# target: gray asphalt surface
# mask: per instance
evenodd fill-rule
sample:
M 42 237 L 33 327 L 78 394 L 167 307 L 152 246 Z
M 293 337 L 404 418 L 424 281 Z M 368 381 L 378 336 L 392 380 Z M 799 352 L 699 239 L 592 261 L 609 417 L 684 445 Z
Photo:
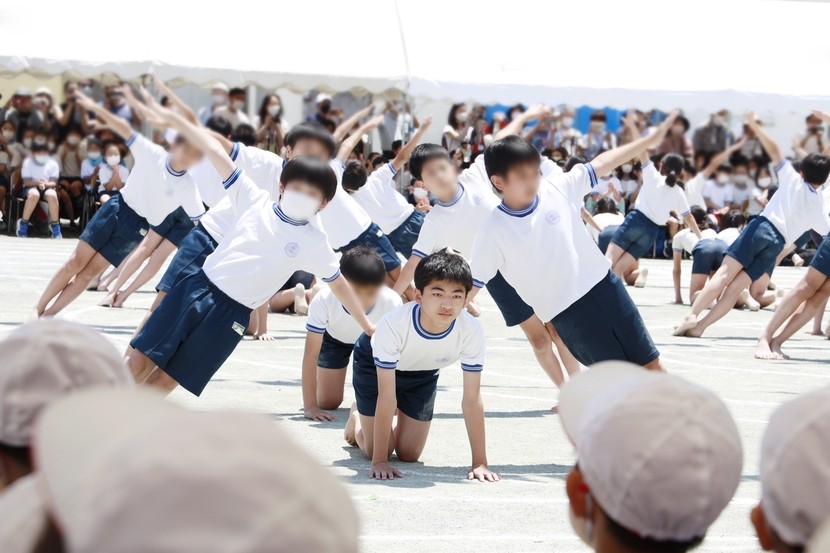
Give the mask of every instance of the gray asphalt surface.
M 369 463 L 342 440 L 342 431 L 353 395 L 350 382 L 336 422 L 318 423 L 304 420 L 301 413 L 300 369 L 306 319 L 287 315 L 269 315 L 269 330 L 278 337 L 274 342 L 243 341 L 199 399 L 177 390 L 170 399 L 195 409 L 235 409 L 259 411 L 279 421 L 293 437 L 346 483 L 362 516 L 363 551 L 370 552 L 468 552 L 483 550 L 505 552 L 558 552 L 587 551 L 572 534 L 568 520 L 563 480 L 575 460 L 574 452 L 551 408 L 556 402 L 556 393 L 536 362 L 519 329 L 505 329 L 502 318 L 489 297 L 484 297 L 482 320 L 488 336 L 488 362 L 482 379 L 487 419 L 488 453 L 491 467 L 501 472 L 505 481 L 495 484 L 465 482 L 470 454 L 461 411 L 461 368 L 447 368 L 441 375 L 434 422 L 422 462 L 409 465 L 397 463 L 405 478 L 387 484 L 367 479 Z M 755 341 L 771 314 L 734 311 L 702 339 L 672 338 L 671 327 L 685 313 L 686 307 L 672 305 L 670 262 L 644 261 L 651 273 L 647 289 L 630 289 L 669 370 L 715 390 L 727 403 L 738 423 L 745 452 L 743 480 L 734 500 L 712 529 L 699 552 L 760 552 L 749 521 L 749 509 L 759 500 L 758 457 L 760 440 L 768 417 L 777 405 L 801 393 L 830 382 L 830 341 L 800 333 L 787 348 L 794 360 L 784 362 L 763 362 L 753 359 Z M 20 324 L 55 270 L 71 252 L 76 240 L 15 239 L 2 236 L 0 240 L 0 336 Z M 81 296 L 62 316 L 97 328 L 122 350 L 153 299 L 155 279 L 118 310 L 95 306 L 104 294 L 90 291 Z M 789 289 L 802 277 L 805 269 L 779 268 L 773 278 L 779 287 Z M 684 264 L 685 278 L 691 266 Z

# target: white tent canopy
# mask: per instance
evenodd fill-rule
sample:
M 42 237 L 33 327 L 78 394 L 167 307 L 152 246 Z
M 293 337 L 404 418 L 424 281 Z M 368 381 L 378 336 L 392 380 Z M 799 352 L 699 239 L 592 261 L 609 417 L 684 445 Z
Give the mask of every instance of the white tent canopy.
M 37 31 L 32 34 L 31 6 L 19 3 L 0 7 L 0 72 L 6 76 L 26 72 L 37 75 L 98 76 L 110 73 L 129 80 L 155 70 L 164 80 L 205 85 L 221 79 L 231 85 L 254 84 L 302 91 L 313 89 L 377 93 L 397 89 L 424 98 L 510 103 L 533 102 L 696 109 L 758 109 L 784 111 L 830 108 L 830 45 L 820 27 L 830 19 L 830 4 L 777 0 L 665 1 L 657 0 L 545 2 L 534 0 L 443 2 L 432 0 L 383 0 L 294 2 L 245 0 L 213 6 L 173 1 L 147 0 L 129 5 L 90 0 L 82 4 L 40 2 Z

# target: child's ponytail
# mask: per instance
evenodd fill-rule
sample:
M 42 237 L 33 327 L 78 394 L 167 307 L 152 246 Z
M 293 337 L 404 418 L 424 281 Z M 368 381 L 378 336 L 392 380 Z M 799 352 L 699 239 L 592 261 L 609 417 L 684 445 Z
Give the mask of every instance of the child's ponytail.
M 679 177 L 683 170 L 685 161 L 682 157 L 676 154 L 668 154 L 662 159 L 661 166 L 661 173 L 665 178 L 665 182 L 668 186 L 673 187 L 678 184 L 682 185 L 683 183 L 679 181 Z

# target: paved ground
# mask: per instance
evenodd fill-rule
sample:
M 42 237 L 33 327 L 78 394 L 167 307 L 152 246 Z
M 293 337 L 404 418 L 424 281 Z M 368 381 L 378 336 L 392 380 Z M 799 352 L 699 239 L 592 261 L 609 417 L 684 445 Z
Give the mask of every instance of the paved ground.
M 199 399 L 178 391 L 171 398 L 194 409 L 241 409 L 261 411 L 279 420 L 295 438 L 346 482 L 363 517 L 363 550 L 406 552 L 436 551 L 565 552 L 585 550 L 570 531 L 562 480 L 574 461 L 574 452 L 550 410 L 556 394 L 536 363 L 518 330 L 506 330 L 493 303 L 485 297 L 483 320 L 488 336 L 488 361 L 484 375 L 489 460 L 506 479 L 498 485 L 464 482 L 470 454 L 460 409 L 461 369 L 446 369 L 441 377 L 434 424 L 421 464 L 400 466 L 406 477 L 392 483 L 377 483 L 366 478 L 369 464 L 341 439 L 347 410 L 339 409 L 337 422 L 324 424 L 306 421 L 301 417 L 300 369 L 305 319 L 292 316 L 270 315 L 269 329 L 280 338 L 271 343 L 244 341 Z M 757 336 L 771 313 L 733 312 L 703 340 L 671 338 L 670 328 L 686 309 L 672 304 L 670 263 L 650 260 L 651 276 L 648 289 L 631 290 L 670 370 L 714 389 L 725 399 L 738 422 L 745 450 L 744 479 L 731 505 L 711 531 L 700 551 L 758 552 L 747 514 L 759 496 L 758 469 L 759 442 L 767 419 L 776 406 L 802 392 L 830 382 L 830 342 L 801 333 L 788 348 L 796 361 L 770 363 L 753 360 L 752 353 Z M 74 247 L 75 241 L 23 240 L 0 236 L 0 334 L 16 327 L 36 300 L 48 278 Z M 154 297 L 149 286 L 130 299 L 126 308 L 119 310 L 96 307 L 102 293 L 86 292 L 64 316 L 96 327 L 122 349 Z M 774 277 L 780 287 L 789 288 L 803 275 L 803 269 L 781 268 Z M 353 396 L 348 384 L 346 408 Z

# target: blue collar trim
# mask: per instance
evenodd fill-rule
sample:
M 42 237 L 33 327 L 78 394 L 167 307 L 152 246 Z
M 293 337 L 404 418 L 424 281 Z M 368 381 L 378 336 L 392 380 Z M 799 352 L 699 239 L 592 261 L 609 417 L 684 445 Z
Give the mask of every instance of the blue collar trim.
M 434 340 L 443 339 L 451 333 L 454 327 L 456 321 L 454 320 L 446 331 L 439 334 L 434 334 L 427 331 L 420 325 L 420 305 L 416 304 L 412 311 L 413 326 L 418 334 L 422 337 L 429 340 Z
M 300 221 L 293 219 L 289 217 L 283 212 L 278 204 L 274 202 L 273 207 L 274 212 L 280 220 L 294 226 L 303 226 L 308 224 L 308 221 Z
M 532 204 L 524 209 L 519 210 L 515 210 L 508 207 L 503 201 L 498 207 L 498 209 L 507 214 L 514 217 L 525 217 L 530 214 L 534 212 L 537 208 L 539 204 L 540 200 L 538 194 Z
M 444 207 L 450 207 L 456 204 L 461 198 L 465 192 L 464 186 L 459 182 L 459 189 L 457 193 L 454 198 L 447 202 L 443 202 L 439 200 L 435 204 Z
M 181 171 L 179 172 L 174 170 L 170 162 L 170 158 L 169 155 L 166 161 L 165 166 L 167 170 L 172 176 L 179 177 L 185 175 L 186 171 L 186 170 Z

